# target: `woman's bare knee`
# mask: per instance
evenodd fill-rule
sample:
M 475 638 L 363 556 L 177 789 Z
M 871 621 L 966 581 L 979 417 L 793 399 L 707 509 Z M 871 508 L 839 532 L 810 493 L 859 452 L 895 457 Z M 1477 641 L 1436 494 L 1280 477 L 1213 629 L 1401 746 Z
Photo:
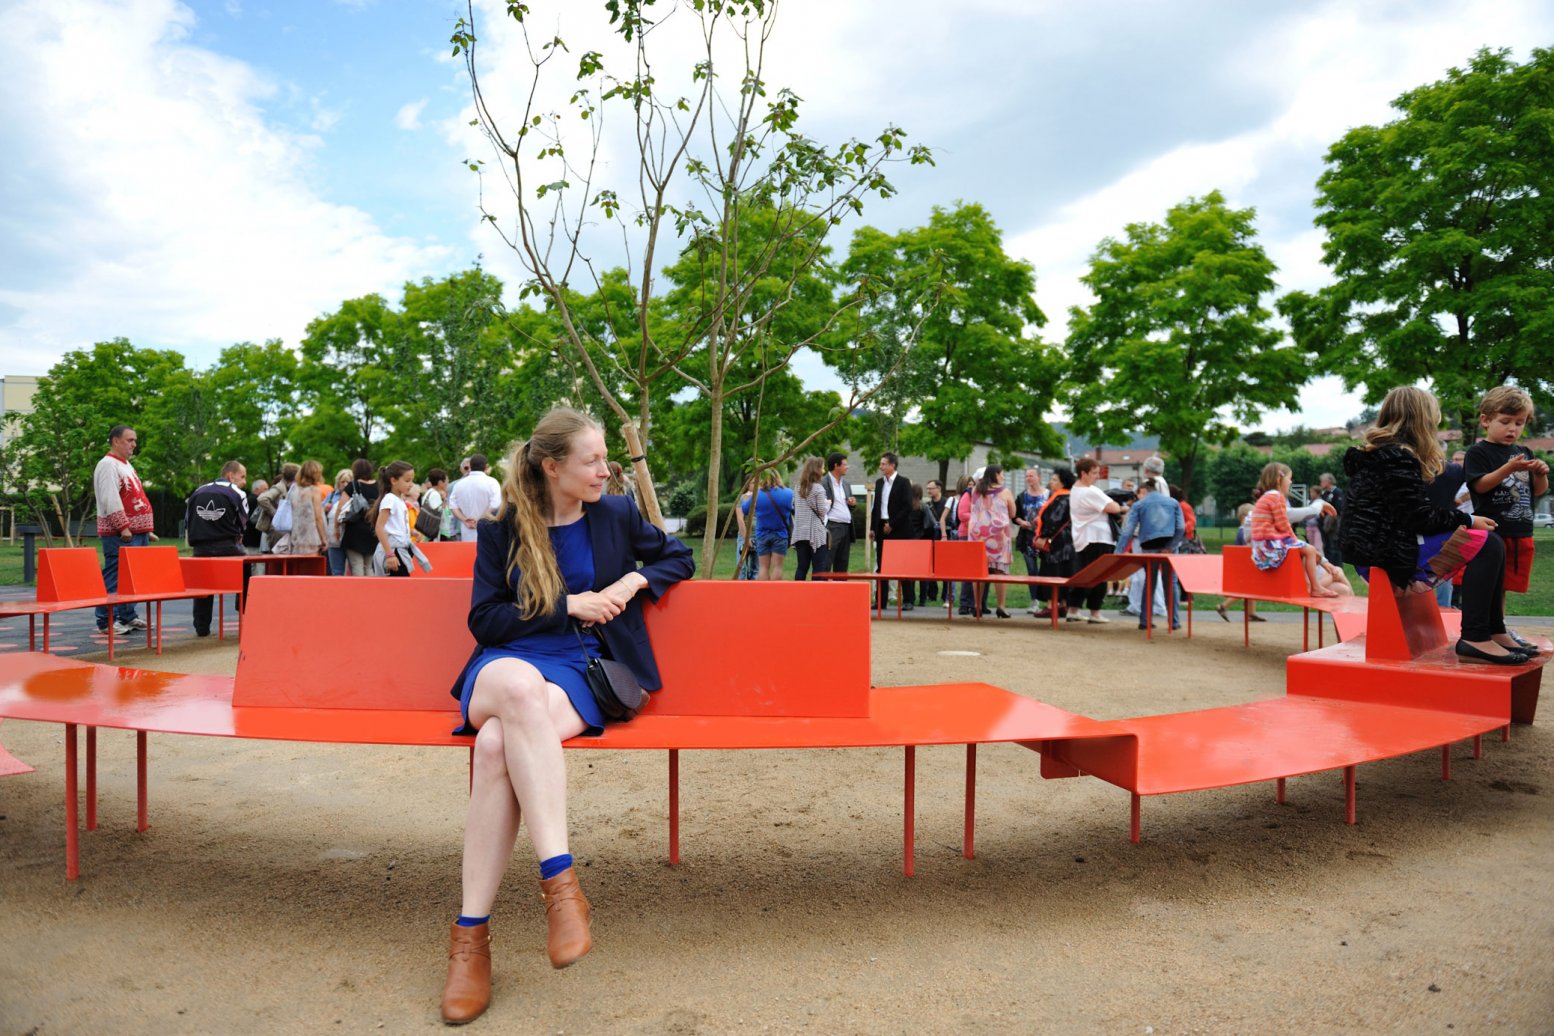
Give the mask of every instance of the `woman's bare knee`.
M 480 729 L 475 739 L 473 765 L 476 779 L 492 779 L 506 776 L 505 739 L 501 720 L 493 716 Z

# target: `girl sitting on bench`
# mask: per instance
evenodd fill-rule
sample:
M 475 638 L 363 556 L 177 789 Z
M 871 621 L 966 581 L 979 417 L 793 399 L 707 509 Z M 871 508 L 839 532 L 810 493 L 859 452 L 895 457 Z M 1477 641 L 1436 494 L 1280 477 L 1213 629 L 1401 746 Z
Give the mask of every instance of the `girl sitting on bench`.
M 1331 598 L 1339 596 L 1338 592 L 1325 586 L 1318 575 L 1318 567 L 1326 565 L 1316 548 L 1299 539 L 1293 531 L 1287 499 L 1292 483 L 1293 471 L 1283 463 L 1271 462 L 1262 469 L 1257 486 L 1257 499 L 1251 515 L 1252 560 L 1257 569 L 1265 571 L 1280 567 L 1290 551 L 1298 551 L 1311 598 Z M 1323 501 L 1317 511 L 1336 515 L 1335 508 Z

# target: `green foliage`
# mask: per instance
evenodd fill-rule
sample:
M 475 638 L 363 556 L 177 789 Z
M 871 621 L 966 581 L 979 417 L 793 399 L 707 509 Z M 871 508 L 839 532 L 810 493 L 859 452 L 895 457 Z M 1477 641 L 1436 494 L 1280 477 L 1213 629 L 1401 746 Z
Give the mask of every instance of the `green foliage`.
M 1043 417 L 1052 404 L 1061 364 L 1056 352 L 1028 332 L 1047 323 L 1034 298 L 1035 278 L 1031 264 L 1006 256 L 998 227 L 983 206 L 961 202 L 951 209 L 935 207 L 928 225 L 889 236 L 866 226 L 855 233 L 844 273 L 856 282 L 858 308 L 847 349 L 826 356 L 848 383 L 880 377 L 899 363 L 902 371 L 877 396 L 873 419 L 861 433 L 868 450 L 891 448 L 948 462 L 969 455 L 977 443 L 991 441 L 1008 451 L 1057 451 L 1062 447 L 1055 432 Z M 924 294 L 932 290 L 932 305 L 924 304 Z
M 1091 271 L 1082 279 L 1098 299 L 1089 309 L 1071 308 L 1068 343 L 1071 425 L 1096 441 L 1113 441 L 1138 430 L 1160 437 L 1160 450 L 1181 464 L 1183 487 L 1191 499 L 1195 464 L 1203 444 L 1230 442 L 1236 431 L 1226 420 L 1254 421 L 1264 407 L 1293 407 L 1307 374 L 1299 350 L 1284 345 L 1260 299 L 1272 290 L 1275 268 L 1253 236 L 1254 209 L 1230 209 L 1217 191 L 1172 207 L 1163 224 L 1129 224 L 1125 240 L 1105 239 L 1091 258 Z
M 1316 224 L 1325 231 L 1324 260 L 1338 281 L 1313 295 L 1295 291 L 1279 301 L 1300 345 L 1375 403 L 1393 386 L 1427 381 L 1442 401 L 1444 414 L 1467 431 L 1473 427 L 1477 399 L 1491 386 L 1514 381 L 1540 397 L 1545 410 L 1554 394 L 1554 366 L 1547 361 L 1554 336 L 1554 49 L 1534 49 L 1528 64 L 1516 65 L 1505 51 L 1480 50 L 1465 69 L 1451 69 L 1443 80 L 1406 92 L 1392 103 L 1401 116 L 1387 125 L 1354 128 L 1331 147 L 1318 187 Z
M 1253 502 L 1253 495 L 1260 472 L 1272 457 L 1243 443 L 1235 443 L 1222 449 L 1208 453 L 1205 459 L 1206 487 L 1215 500 L 1218 514 L 1225 517 L 1232 516 L 1240 504 Z
M 302 417 L 298 387 L 299 363 L 296 354 L 281 341 L 273 338 L 260 346 L 245 342 L 224 349 L 208 376 L 210 387 L 219 400 L 214 419 L 217 463 L 240 458 L 250 470 L 250 480 L 273 479 L 287 459 L 291 431 Z M 340 458 L 326 454 L 332 462 Z

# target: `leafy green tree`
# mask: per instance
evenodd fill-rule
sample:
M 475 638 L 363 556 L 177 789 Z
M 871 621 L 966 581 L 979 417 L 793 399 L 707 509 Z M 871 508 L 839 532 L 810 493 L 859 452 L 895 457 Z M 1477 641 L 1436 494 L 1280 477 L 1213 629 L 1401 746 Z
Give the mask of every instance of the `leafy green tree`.
M 1392 102 L 1400 116 L 1389 124 L 1352 129 L 1330 148 L 1318 188 L 1316 224 L 1325 231 L 1324 260 L 1338 281 L 1314 294 L 1294 291 L 1279 301 L 1299 343 L 1353 388 L 1364 385 L 1367 402 L 1377 402 L 1393 386 L 1427 381 L 1441 399 L 1444 413 L 1465 429 L 1473 428 L 1477 400 L 1489 386 L 1515 381 L 1548 403 L 1554 386 L 1549 343 L 1554 340 L 1554 133 L 1554 49 L 1535 49 L 1524 66 L 1511 62 L 1508 51 L 1479 50 L 1466 69 L 1450 69 L 1445 79 L 1409 91 Z
M 291 444 L 296 454 L 304 457 L 384 460 L 375 449 L 398 425 L 416 388 L 410 377 L 412 349 L 409 340 L 408 320 L 377 294 L 343 302 L 338 311 L 317 318 L 309 324 L 301 344 L 301 361 L 298 373 L 298 420 L 291 428 Z
M 1272 457 L 1243 443 L 1234 443 L 1224 448 L 1208 452 L 1202 460 L 1208 490 L 1214 498 L 1218 515 L 1232 518 L 1237 507 L 1244 503 L 1251 503 L 1260 472 Z
M 402 416 L 388 447 L 397 456 L 422 457 L 421 464 L 451 464 L 472 447 L 496 456 L 507 446 L 500 434 L 514 423 L 515 400 L 496 389 L 495 381 L 515 366 L 515 345 L 501 300 L 502 284 L 498 278 L 478 268 L 435 281 L 429 278 L 404 287 L 401 311 L 405 326 Z
M 1293 407 L 1307 375 L 1299 349 L 1283 345 L 1261 300 L 1272 291 L 1275 267 L 1255 240 L 1253 209 L 1232 209 L 1218 191 L 1171 207 L 1163 224 L 1129 224 L 1125 240 L 1105 239 L 1091 258 L 1091 270 L 1082 280 L 1097 297 L 1093 306 L 1071 309 L 1068 341 L 1071 426 L 1097 441 L 1114 441 L 1137 431 L 1159 436 L 1161 450 L 1181 463 L 1183 489 L 1191 498 L 1195 463 L 1204 444 L 1229 442 L 1236 433 L 1229 420 L 1253 421 L 1264 408 Z
M 1000 231 L 983 206 L 961 202 L 951 209 L 935 207 L 928 225 L 889 236 L 866 226 L 855 233 L 844 273 L 860 283 L 853 346 L 838 362 L 839 372 L 849 382 L 864 371 L 879 376 L 905 357 L 901 375 L 891 380 L 876 399 L 876 427 L 892 440 L 876 444 L 939 460 L 941 481 L 946 479 L 950 460 L 966 457 L 978 443 L 990 441 L 1009 451 L 1058 452 L 1062 443 L 1043 416 L 1051 407 L 1061 371 L 1061 357 L 1030 333 L 1047 322 L 1034 300 L 1035 276 L 1031 264 L 1005 255 Z M 924 307 L 924 290 L 931 285 L 935 305 Z
M 290 432 L 303 418 L 299 387 L 300 364 L 296 353 L 277 338 L 258 345 L 244 341 L 224 349 L 208 374 L 210 387 L 216 398 L 215 417 L 218 463 L 238 458 L 250 469 L 250 479 L 272 479 L 290 455 Z M 319 458 L 331 466 L 345 458 L 331 453 Z
M 93 512 L 91 478 L 94 467 L 106 452 L 110 428 L 121 424 L 135 427 L 141 444 L 135 467 L 149 485 L 164 485 L 185 448 L 179 441 L 186 430 L 173 413 L 153 406 L 176 374 L 188 375 L 182 356 L 174 351 L 138 348 L 122 337 L 82 350 L 70 351 L 41 379 L 33 401 L 34 411 L 23 420 L 19 441 L 21 475 L 28 485 L 55 496 L 59 503 L 59 519 L 68 524 Z

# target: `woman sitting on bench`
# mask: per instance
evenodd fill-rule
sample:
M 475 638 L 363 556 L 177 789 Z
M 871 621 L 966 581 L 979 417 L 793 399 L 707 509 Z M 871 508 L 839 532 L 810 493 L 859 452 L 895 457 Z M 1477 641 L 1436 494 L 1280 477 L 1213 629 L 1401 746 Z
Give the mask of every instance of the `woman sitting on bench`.
M 517 837 L 521 818 L 525 818 L 539 862 L 551 964 L 558 969 L 572 964 L 591 949 L 590 908 L 580 889 L 568 846 L 563 741 L 579 735 L 599 735 L 605 721 L 584 679 L 588 658 L 604 653 L 630 668 L 642 687 L 652 690 L 662 686 L 646 634 L 639 593 L 654 601 L 675 583 L 694 574 L 691 550 L 644 520 L 628 497 L 603 495 L 609 475 L 603 429 L 590 417 L 569 409 L 548 412 L 508 462 L 501 510 L 479 525 L 469 624 L 478 646 L 452 688 L 466 722 L 463 733 L 475 733 L 472 784 L 464 845 L 461 915 L 451 927 L 448 973 L 441 1008 L 444 1021 L 463 1024 L 481 1015 L 490 1001 L 489 913 Z

